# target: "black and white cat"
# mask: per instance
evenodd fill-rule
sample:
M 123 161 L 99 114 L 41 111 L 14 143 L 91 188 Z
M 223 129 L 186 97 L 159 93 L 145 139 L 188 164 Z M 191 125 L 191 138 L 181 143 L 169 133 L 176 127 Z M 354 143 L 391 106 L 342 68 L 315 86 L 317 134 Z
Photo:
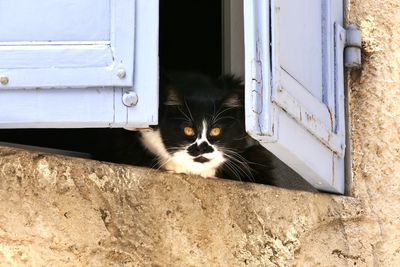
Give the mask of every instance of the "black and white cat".
M 178 173 L 186 173 L 199 175 L 205 177 L 217 177 L 234 179 L 244 181 L 252 181 L 284 187 L 312 191 L 316 190 L 286 166 L 246 133 L 245 129 L 244 106 L 244 88 L 240 80 L 232 76 L 223 76 L 217 80 L 197 73 L 174 73 L 161 81 L 160 94 L 159 125 L 151 131 L 141 132 L 141 140 L 143 144 L 156 158 L 157 163 L 160 168 Z
M 164 169 L 179 173 L 187 173 L 199 175 L 205 177 L 214 177 L 225 168 L 239 177 L 236 178 L 251 176 L 250 168 L 240 154 L 253 144 L 254 140 L 249 137 L 245 131 L 244 124 L 243 93 L 241 81 L 231 76 L 225 76 L 217 80 L 198 74 L 190 73 L 177 73 L 169 76 L 167 81 L 162 82 L 160 91 L 161 95 L 160 99 L 159 126 L 152 131 L 142 132 L 142 142 L 148 150 L 158 157 L 158 164 Z

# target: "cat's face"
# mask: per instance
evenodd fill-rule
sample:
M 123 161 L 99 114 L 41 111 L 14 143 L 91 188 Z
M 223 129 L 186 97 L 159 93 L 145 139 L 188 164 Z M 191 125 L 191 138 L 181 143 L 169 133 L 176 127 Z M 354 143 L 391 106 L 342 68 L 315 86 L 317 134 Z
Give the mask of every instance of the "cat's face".
M 143 134 L 143 141 L 147 148 L 159 157 L 159 163 L 162 168 L 176 172 L 197 174 L 206 177 L 215 176 L 217 169 L 228 162 L 238 161 L 238 153 L 244 150 L 249 144 L 247 135 L 244 128 L 243 89 L 239 81 L 230 77 L 226 77 L 215 81 L 201 75 L 186 74 L 176 77 L 162 88 L 162 94 L 160 108 L 160 120 L 159 127 L 155 131 Z

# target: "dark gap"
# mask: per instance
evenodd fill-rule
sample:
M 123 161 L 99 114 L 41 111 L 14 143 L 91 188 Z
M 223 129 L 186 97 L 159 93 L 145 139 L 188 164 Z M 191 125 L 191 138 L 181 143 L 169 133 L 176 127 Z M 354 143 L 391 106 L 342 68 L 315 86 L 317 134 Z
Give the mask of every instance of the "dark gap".
M 176 71 L 192 71 L 199 72 L 213 76 L 220 76 L 222 68 L 222 5 L 221 0 L 160 0 L 160 18 L 159 43 L 160 62 L 161 70 Z

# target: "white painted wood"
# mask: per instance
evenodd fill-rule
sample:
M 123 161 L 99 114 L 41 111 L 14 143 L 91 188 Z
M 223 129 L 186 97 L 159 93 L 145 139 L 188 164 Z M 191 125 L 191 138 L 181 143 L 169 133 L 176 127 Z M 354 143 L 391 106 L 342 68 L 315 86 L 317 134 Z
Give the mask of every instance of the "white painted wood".
M 277 128 L 277 142 L 263 142 L 264 146 L 315 187 L 320 190 L 338 193 L 344 193 L 344 162 L 343 158 L 338 158 L 332 151 L 322 144 L 292 118 L 278 107 L 276 110 L 277 115 L 276 117 L 279 124 Z
M 97 89 L 61 89 L 55 90 L 47 89 L 25 90 L 0 90 L 0 116 L 1 128 L 45 128 L 94 127 L 104 127 L 113 122 L 114 106 L 114 92 L 113 88 Z
M 60 0 L 56 2 L 52 0 L 33 1 L 23 0 L 5 0 L 0 3 L 3 7 L 0 12 L 7 12 L 6 19 L 10 16 L 7 11 L 14 12 L 12 20 L 0 19 L 0 28 L 4 35 L 0 34 L 0 58 L 5 60 L 0 62 L 0 75 L 8 78 L 9 83 L 0 86 L 0 88 L 12 89 L 25 88 L 73 88 L 107 86 L 133 86 L 134 45 L 135 13 L 135 0 L 87 0 L 83 1 L 73 0 Z M 121 78 L 117 74 L 123 70 L 127 74 Z M 24 29 L 21 21 L 26 25 Z
M 323 102 L 328 108 L 331 114 L 332 119 L 336 117 L 335 98 L 335 90 L 334 86 L 335 66 L 335 52 L 332 48 L 332 44 L 334 44 L 335 38 L 334 27 L 332 22 L 334 21 L 333 17 L 341 17 L 342 10 L 336 14 L 335 8 L 338 5 L 333 1 L 322 1 L 322 12 L 323 16 L 322 23 L 322 36 L 325 36 L 322 39 L 322 82 L 323 96 L 322 94 Z M 335 125 L 336 121 L 334 119 L 334 123 L 333 127 L 337 127 Z
M 13 89 L 17 90 L 22 89 L 49 88 L 53 89 L 64 88 L 76 88 L 101 87 L 106 86 L 106 87 L 118 85 L 121 86 L 125 86 L 126 82 L 120 80 L 117 76 L 118 69 L 112 69 L 105 67 L 76 68 L 59 68 L 37 69 L 9 69 L 6 71 L 0 71 L 0 76 L 8 77 L 9 81 L 8 85 L 0 85 L 0 90 L 9 89 Z
M 342 67 L 343 45 L 335 36 L 334 24 L 341 25 L 343 20 L 341 1 L 323 1 L 309 0 L 305 1 L 273 0 L 269 3 L 261 0 L 245 1 L 245 50 L 246 72 L 245 78 L 246 94 L 246 130 L 279 158 L 317 188 L 321 190 L 339 193 L 344 193 L 344 130 L 343 69 Z M 268 29 L 260 32 L 261 24 Z
M 273 136 L 273 117 L 271 102 L 271 97 L 270 56 L 270 52 L 269 48 L 270 38 L 270 31 L 268 23 L 264 23 L 269 21 L 269 1 L 264 1 L 259 0 L 255 1 L 244 1 L 244 23 L 245 57 L 245 103 L 246 130 L 257 135 L 262 135 Z
M 297 96 L 301 96 L 300 98 L 296 98 L 296 93 L 294 96 L 289 94 L 287 90 L 282 89 L 286 87 L 279 88 L 276 92 L 275 102 L 279 107 L 292 116 L 295 120 L 309 131 L 313 135 L 338 155 L 343 156 L 344 150 L 342 146 L 344 144 L 344 140 L 342 136 L 337 134 L 334 129 L 335 118 L 331 116 L 330 111 L 325 105 L 317 101 L 302 87 L 297 87 L 298 83 L 289 84 L 291 89 L 297 89 Z M 289 85 L 284 81 L 294 81 L 290 79 L 285 80 L 284 78 L 281 81 L 282 86 Z M 287 75 L 285 71 L 280 72 L 282 78 Z
M 335 76 L 335 47 L 334 28 L 335 22 L 341 24 L 343 20 L 342 12 L 337 12 L 342 9 L 342 1 L 316 1 L 312 0 L 302 1 L 299 7 L 299 1 L 295 3 L 289 0 L 276 0 L 272 3 L 276 6 L 273 12 L 272 28 L 277 55 L 273 61 L 277 63 L 274 71 L 274 79 L 276 83 L 272 91 L 273 101 L 286 111 L 314 135 L 340 155 L 344 154 L 344 138 L 336 132 L 338 120 L 336 97 Z M 288 99 L 308 114 L 305 118 L 298 115 L 300 110 L 287 107 Z M 306 33 L 297 26 L 305 23 L 309 26 Z M 300 44 L 295 42 L 294 38 L 301 40 Z M 315 23 L 319 26 L 314 29 Z
M 142 128 L 151 125 L 156 125 L 158 122 L 158 104 L 159 72 L 158 43 L 159 15 L 158 17 L 159 5 L 158 0 L 137 0 L 137 12 L 136 14 L 137 18 L 136 31 L 134 77 L 134 85 L 133 89 L 137 94 L 139 99 L 137 106 L 128 109 L 126 125 L 119 125 L 125 127 L 138 127 Z
M 42 69 L 47 68 L 73 68 L 102 67 L 110 66 L 113 62 L 113 57 L 110 45 L 108 43 L 103 45 L 22 45 L 0 46 L 0 53 L 2 56 L 0 65 L 5 69 L 21 69 L 38 68 Z
M 285 109 L 291 109 L 295 107 L 289 107 L 286 102 L 288 98 L 292 98 L 296 102 L 296 106 L 302 108 L 307 107 L 308 113 L 313 115 L 314 119 L 319 121 L 324 127 L 330 131 L 332 127 L 332 122 L 330 112 L 330 110 L 327 105 L 317 99 L 305 88 L 299 83 L 290 76 L 284 69 L 280 69 L 279 76 L 280 78 L 279 83 L 281 87 L 274 91 L 273 99 L 278 102 L 281 107 Z M 299 110 L 288 111 L 293 116 L 300 114 Z M 286 93 L 286 96 L 282 95 Z
M 346 39 L 346 31 L 339 23 L 335 22 L 334 25 L 334 38 L 335 46 L 334 63 L 335 67 L 333 72 L 334 80 L 333 86 L 334 92 L 334 99 L 333 104 L 335 107 L 335 127 L 334 131 L 338 137 L 342 140 L 342 144 L 344 144 L 346 136 L 346 129 L 345 104 L 344 74 L 344 55 L 343 57 L 345 47 Z
M 136 20 L 135 17 L 137 13 L 144 13 L 141 11 L 136 11 L 136 2 L 139 0 L 111 0 L 111 47 L 114 59 L 113 70 L 113 75 L 120 70 L 125 70 L 127 76 L 122 79 L 118 79 L 123 83 L 113 84 L 117 86 L 133 86 L 134 63 L 135 47 L 135 29 L 137 26 L 134 22 L 143 23 L 147 23 L 147 21 L 140 20 Z M 150 15 L 147 19 L 154 19 L 156 13 L 158 17 L 158 8 L 152 12 L 147 11 L 146 15 Z M 136 35 L 139 38 L 143 38 L 143 36 Z
M 7 41 L 44 41 L 48 42 L 59 41 L 68 41 L 72 40 L 79 41 L 85 41 L 110 40 L 110 0 L 40 0 L 36 1 L 28 0 L 2 0 L 0 3 L 0 42 Z
M 110 45 L 115 60 L 117 55 L 133 61 L 120 60 L 111 66 L 122 64 L 131 64 L 130 71 L 127 67 L 126 77 L 133 81 L 133 86 L 111 87 L 116 76 L 116 69 L 101 66 L 107 63 L 108 57 L 100 57 L 91 61 L 88 53 L 85 60 L 65 61 L 56 58 L 56 52 L 47 54 L 42 51 L 44 57 L 53 57 L 57 66 L 74 63 L 67 67 L 46 69 L 50 64 L 48 60 L 40 63 L 43 68 L 17 69 L 19 85 L 14 83 L 13 69 L 9 69 L 5 72 L 0 72 L 0 75 L 9 75 L 10 79 L 8 86 L 0 86 L 0 128 L 71 128 L 94 127 L 122 127 L 143 128 L 157 123 L 158 109 L 158 0 L 113 1 L 115 13 L 112 20 L 111 25 L 118 26 L 111 34 L 112 38 L 108 41 L 69 41 L 55 42 L 51 49 L 57 49 L 68 46 L 76 50 L 88 48 L 94 54 L 106 46 Z M 138 94 L 139 100 L 137 105 L 129 108 L 123 105 L 122 100 L 123 92 L 133 90 Z M 34 49 L 48 44 L 44 42 L 25 42 L 26 49 Z M 133 4 L 128 8 L 120 10 L 119 3 L 128 3 Z M 71 86 L 71 77 L 82 81 Z M 135 32 L 124 35 L 125 30 L 134 28 Z M 92 64 L 91 68 L 82 68 L 81 64 Z M 2 45 L 1 49 L 15 45 L 15 43 Z M 122 45 L 121 53 L 112 50 Z M 45 78 L 44 74 L 54 76 L 53 80 Z M 57 88 L 53 89 L 53 82 L 57 82 Z M 121 14 L 123 18 L 116 18 L 117 14 Z M 87 73 L 85 69 L 93 69 Z M 81 86 L 73 89 L 77 84 Z M 113 75 L 107 75 L 113 71 Z M 52 89 L 42 89 L 48 87 Z
M 321 0 L 304 0 L 300 1 L 282 0 L 276 1 L 279 8 L 278 14 L 279 14 L 278 24 L 280 43 L 279 52 L 281 68 L 287 71 L 293 79 L 298 82 L 316 98 L 322 102 L 322 38 L 321 33 L 322 27 Z
M 286 100 L 283 96 L 289 96 L 296 101 L 298 106 L 308 111 L 317 121 L 320 126 L 325 125 L 326 129 L 319 127 L 311 127 L 307 121 L 301 119 L 299 122 L 325 143 L 330 143 L 335 151 L 339 150 L 343 153 L 341 146 L 344 142 L 330 142 L 332 138 L 326 139 L 327 135 L 323 133 L 327 131 L 336 133 L 338 113 L 337 115 L 335 79 L 335 50 L 334 27 L 335 21 L 341 24 L 343 20 L 342 1 L 319 1 L 309 0 L 301 2 L 301 7 L 295 8 L 300 2 L 293 3 L 288 0 L 273 1 L 276 6 L 273 13 L 274 18 L 272 22 L 275 31 L 273 35 L 277 53 L 273 61 L 276 62 L 275 77 L 277 83 L 273 90 L 273 101 L 285 109 Z M 305 22 L 311 26 L 305 32 L 297 27 Z M 298 42 L 290 49 L 296 38 L 302 40 L 299 46 Z M 299 113 L 290 113 L 293 109 L 289 110 L 290 116 L 297 117 Z M 279 94 L 279 91 L 284 91 L 284 94 Z M 314 29 L 315 24 L 319 26 Z M 297 10 L 293 14 L 293 9 Z

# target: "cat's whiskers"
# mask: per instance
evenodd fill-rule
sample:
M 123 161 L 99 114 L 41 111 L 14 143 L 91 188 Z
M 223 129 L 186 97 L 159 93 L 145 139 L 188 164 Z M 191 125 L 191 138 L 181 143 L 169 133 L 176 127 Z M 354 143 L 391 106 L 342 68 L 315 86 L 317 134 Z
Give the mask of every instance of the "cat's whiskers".
M 249 180 L 254 182 L 254 177 L 251 172 L 248 166 L 247 165 L 240 162 L 235 159 L 230 159 L 232 160 L 226 161 L 228 162 L 234 167 L 237 169 L 240 177 L 238 177 L 241 181 L 241 177 L 249 179 Z M 238 163 L 240 164 L 237 164 Z
M 225 156 L 229 159 L 228 163 L 229 162 L 235 166 L 244 176 L 252 181 L 254 181 L 254 177 L 252 174 L 252 169 L 249 165 L 247 160 L 240 155 L 240 154 L 236 152 L 226 148 L 222 148 L 223 151 Z
M 213 102 L 213 116 L 212 114 L 211 118 L 214 118 L 216 113 L 216 105 L 214 100 Z
M 217 115 L 213 116 L 212 120 L 212 124 L 215 124 L 219 119 L 218 117 L 220 116 L 227 111 L 228 111 L 234 108 L 235 107 L 228 107 L 230 108 L 226 108 L 221 111 L 218 110 L 217 113 Z
M 241 176 L 235 169 L 237 169 L 233 167 L 229 161 L 228 161 L 226 162 L 225 163 L 226 168 L 230 170 L 239 181 L 242 181 Z
M 232 139 L 236 141 L 242 140 L 248 138 L 248 137 L 249 136 L 245 135 L 243 137 L 237 138 Z
M 223 119 L 231 119 L 236 120 L 236 118 L 232 116 L 222 116 L 224 117 L 219 117 L 218 119 L 213 121 L 213 125 L 214 124 Z
M 149 168 L 153 169 L 158 165 L 159 165 L 162 160 L 165 160 L 161 157 L 163 156 L 156 156 L 155 161 L 154 165 L 153 163 L 152 166 Z M 158 167 L 157 170 L 159 169 Z
M 186 119 L 188 123 L 189 122 L 190 124 L 191 120 L 191 119 L 179 106 L 178 109 Z
M 161 164 L 160 163 L 160 162 L 157 163 L 161 165 L 159 165 L 158 168 L 155 169 L 155 171 L 158 171 L 159 170 L 167 164 L 172 160 L 172 158 L 168 158 L 170 159 L 164 160 L 165 161 Z
M 229 161 L 228 159 L 225 166 L 229 168 L 231 170 L 238 180 L 242 181 L 242 177 L 244 178 L 248 178 L 249 180 L 254 182 L 254 178 L 250 171 L 243 169 L 233 161 Z
M 147 173 L 148 176 L 150 173 L 158 171 L 166 164 L 172 159 L 170 158 L 166 160 L 162 159 L 162 157 L 160 156 L 158 156 L 155 163 L 152 165 Z M 160 165 L 161 161 L 165 161 L 162 164 L 161 163 Z M 158 164 L 159 166 L 156 168 L 155 168 Z
M 192 121 L 194 121 L 192 114 L 188 105 L 186 99 L 184 99 L 184 102 L 187 109 L 189 113 L 191 120 Z
M 225 151 L 236 155 L 237 155 L 237 157 L 244 161 L 248 164 L 261 166 L 264 167 L 270 167 L 267 165 L 258 163 L 251 161 L 250 161 L 246 159 L 238 153 L 230 149 L 223 147 L 225 148 L 222 148 L 225 153 Z

